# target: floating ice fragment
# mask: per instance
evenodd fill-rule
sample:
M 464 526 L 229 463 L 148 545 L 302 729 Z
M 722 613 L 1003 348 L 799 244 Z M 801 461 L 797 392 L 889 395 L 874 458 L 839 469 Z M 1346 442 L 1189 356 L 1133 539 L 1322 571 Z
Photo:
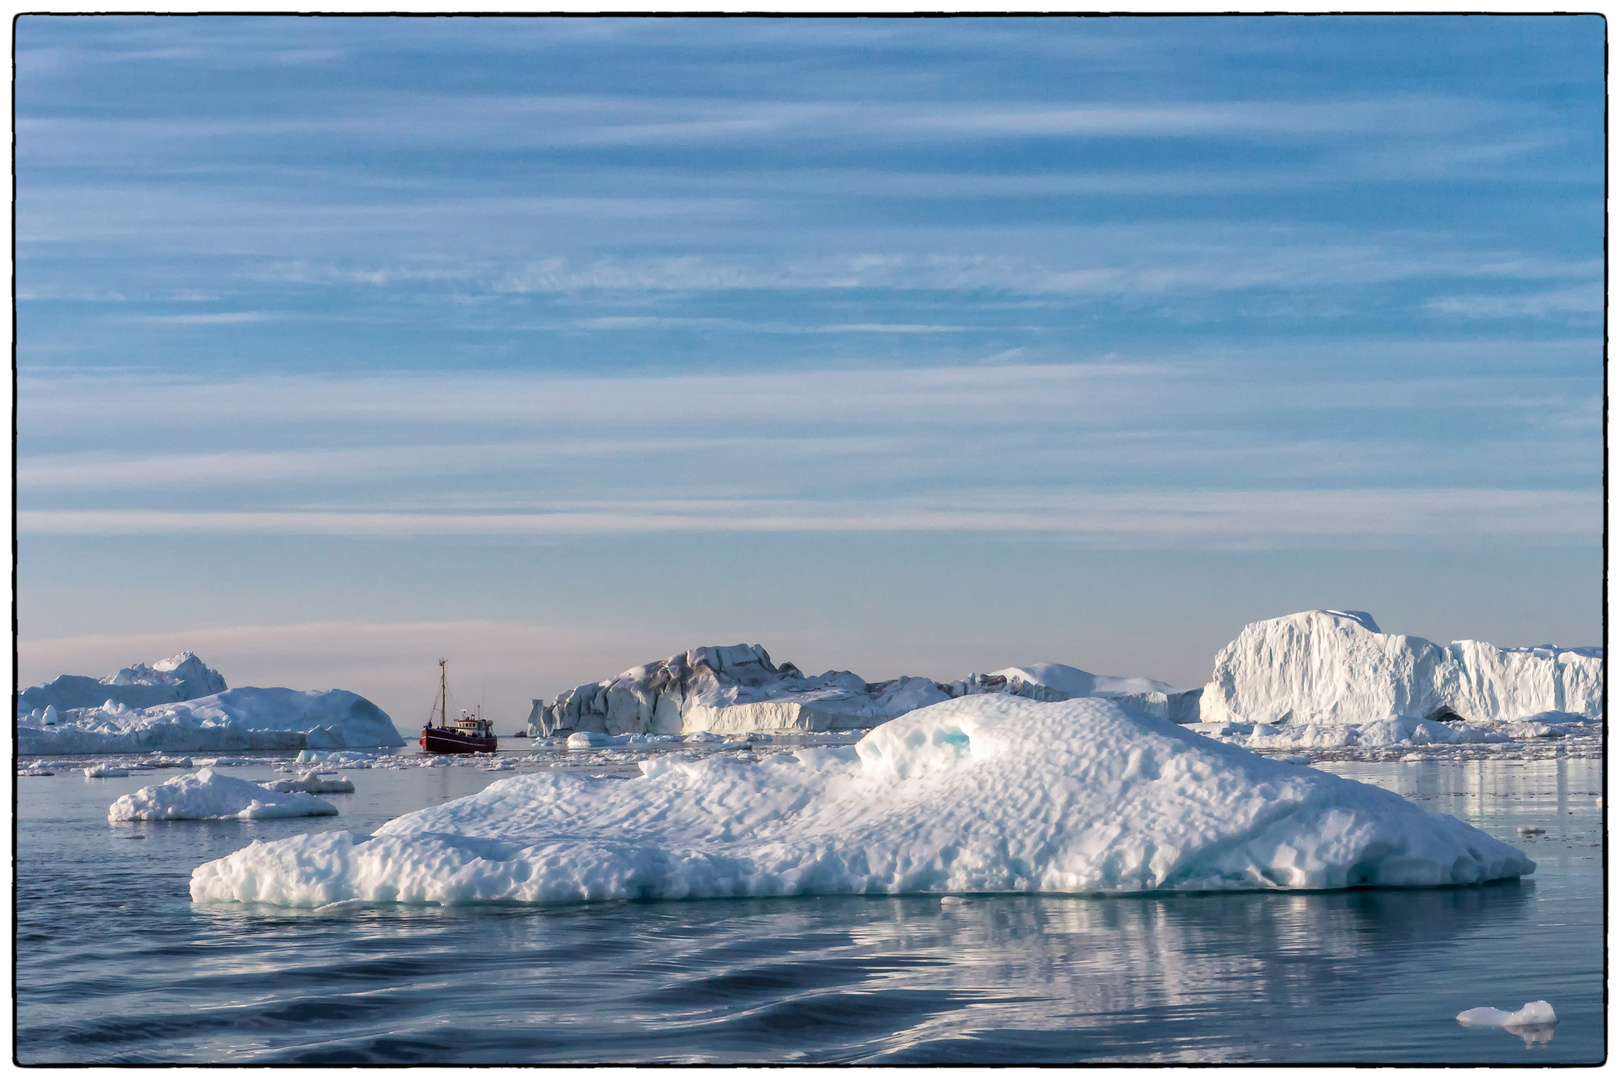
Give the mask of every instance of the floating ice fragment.
M 197 773 L 179 776 L 162 784 L 146 786 L 115 801 L 108 810 L 108 821 L 254 819 L 336 815 L 338 811 L 332 804 L 303 792 L 276 792 L 247 780 L 232 777 L 204 768 Z
M 948 908 L 961 906 L 967 903 L 966 898 L 954 895 L 947 895 L 940 898 L 940 904 L 942 908 Z
M 88 778 L 116 778 L 127 777 L 129 773 L 128 769 L 113 766 L 100 765 L 83 768 L 83 775 Z
M 261 785 L 268 790 L 279 792 L 303 792 L 311 794 L 346 793 L 353 793 L 355 789 L 354 783 L 344 776 L 334 779 L 323 779 L 314 772 L 306 772 L 293 779 L 266 782 Z
M 1545 834 L 1547 830 L 1543 827 L 1537 826 L 1519 826 L 1516 831 L 1520 835 L 1540 835 Z
M 1492 1007 L 1479 1007 L 1464 1011 L 1456 1017 L 1458 1023 L 1468 1026 L 1480 1026 L 1512 1028 L 1542 1026 L 1551 1026 L 1559 1022 L 1552 1006 L 1543 999 L 1526 1004 L 1515 1012 L 1508 1012 Z
M 348 750 L 313 750 L 307 749 L 300 752 L 295 760 L 295 764 L 309 764 L 320 763 L 353 767 L 364 767 L 373 763 L 377 757 L 376 753 Z
M 626 744 L 631 740 L 629 735 L 620 735 L 616 736 L 598 732 L 582 731 L 576 731 L 568 736 L 565 746 L 570 749 L 586 749 L 600 747 L 608 747 Z

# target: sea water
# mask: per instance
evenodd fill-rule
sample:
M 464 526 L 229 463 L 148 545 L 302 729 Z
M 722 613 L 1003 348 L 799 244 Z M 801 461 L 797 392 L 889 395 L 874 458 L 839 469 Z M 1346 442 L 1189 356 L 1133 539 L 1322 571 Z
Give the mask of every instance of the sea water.
M 355 794 L 324 796 L 342 811 L 336 819 L 108 824 L 105 811 L 114 798 L 179 770 L 89 781 L 79 772 L 17 777 L 16 1054 L 19 1063 L 1108 1062 L 1597 1062 L 1604 1058 L 1601 761 L 1577 758 L 1324 764 L 1338 774 L 1381 785 L 1526 849 L 1539 868 L 1524 881 L 1457 889 L 1082 897 L 979 897 L 947 907 L 934 897 L 812 898 L 599 904 L 561 907 L 365 908 L 326 913 L 190 902 L 190 870 L 250 842 L 336 827 L 364 832 L 401 813 L 475 792 L 506 774 L 467 766 L 349 770 Z M 1458 1026 L 1455 1014 L 1478 1005 L 1514 1009 L 1539 998 L 1552 1002 L 1561 1022 L 1552 1030 L 1526 1033 Z M 624 753 L 581 755 L 526 755 L 521 769 L 582 762 L 595 773 L 626 769 Z M 252 780 L 277 778 L 268 760 L 229 769 Z

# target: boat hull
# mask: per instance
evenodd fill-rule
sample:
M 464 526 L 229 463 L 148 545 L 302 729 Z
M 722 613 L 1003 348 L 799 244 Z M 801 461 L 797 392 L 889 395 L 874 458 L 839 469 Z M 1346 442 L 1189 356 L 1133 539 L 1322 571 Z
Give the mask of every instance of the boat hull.
M 457 731 L 429 726 L 424 728 L 420 744 L 425 752 L 435 754 L 474 753 L 494 753 L 497 748 L 497 739 L 494 735 L 484 737 L 463 734 Z

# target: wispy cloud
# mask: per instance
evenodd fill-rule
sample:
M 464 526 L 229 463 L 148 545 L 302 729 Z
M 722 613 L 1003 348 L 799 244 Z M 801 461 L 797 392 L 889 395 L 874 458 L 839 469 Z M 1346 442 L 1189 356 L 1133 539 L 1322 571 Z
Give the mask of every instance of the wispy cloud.
M 702 532 L 968 532 L 1056 534 L 1107 546 L 1132 545 L 1147 540 L 1262 548 L 1293 545 L 1302 538 L 1363 540 L 1382 545 L 1420 538 L 1482 537 L 1595 542 L 1601 523 L 1601 498 L 1594 492 L 1564 490 L 1359 490 L 1143 492 L 1068 494 L 1056 497 L 1036 492 L 962 492 L 948 499 L 893 498 L 860 500 L 633 503 L 561 506 L 549 512 L 495 514 L 94 510 L 18 511 L 18 530 L 24 534 L 265 534 L 390 537 L 451 536 L 578 536 Z
M 161 324 L 184 325 L 226 325 L 261 322 L 278 316 L 271 313 L 260 311 L 237 311 L 235 312 L 220 312 L 129 316 L 134 321 Z
M 1599 283 L 1562 289 L 1528 293 L 1482 294 L 1438 297 L 1427 302 L 1426 308 L 1437 315 L 1479 319 L 1522 318 L 1548 318 L 1561 316 L 1594 314 L 1602 311 L 1604 298 Z

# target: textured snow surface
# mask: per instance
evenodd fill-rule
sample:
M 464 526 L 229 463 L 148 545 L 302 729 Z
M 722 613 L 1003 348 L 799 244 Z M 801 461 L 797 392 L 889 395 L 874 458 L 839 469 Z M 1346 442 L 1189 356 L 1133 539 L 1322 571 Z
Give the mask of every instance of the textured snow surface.
M 222 675 L 208 667 L 192 653 L 186 652 L 151 664 L 136 664 L 104 678 L 78 675 L 62 675 L 48 683 L 23 689 L 18 698 L 19 716 L 53 707 L 59 713 L 72 709 L 93 708 L 109 702 L 136 709 L 193 699 L 225 691 L 227 687 Z
M 399 746 L 405 743 L 386 714 L 367 699 L 344 690 L 316 691 L 250 687 L 224 691 L 197 699 L 135 710 L 110 703 L 99 708 L 67 710 L 55 726 L 34 725 L 26 716 L 16 722 L 19 754 L 134 753 L 155 750 L 174 752 L 268 750 L 296 750 L 304 747 Z
M 951 699 L 987 693 L 1008 693 L 1043 701 L 1092 696 L 1114 697 L 1147 712 L 1184 722 L 1196 721 L 1199 690 L 1179 690 L 1151 679 L 1098 676 L 1062 664 L 1035 664 L 944 683 L 913 675 L 871 684 L 849 671 L 828 671 L 810 678 L 790 663 L 775 665 L 761 645 L 705 646 L 630 669 L 613 679 L 577 686 L 548 705 L 536 699 L 529 720 L 529 734 L 543 738 L 561 733 L 612 735 L 740 734 L 775 731 L 818 732 L 869 729 L 898 716 Z
M 304 792 L 275 792 L 251 781 L 228 776 L 206 767 L 197 773 L 180 776 L 121 797 L 110 806 L 108 821 L 160 820 L 256 819 L 335 815 L 338 811 L 332 804 Z
M 1552 1006 L 1543 1000 L 1527 1003 L 1517 1011 L 1509 1012 L 1492 1007 L 1480 1007 L 1464 1011 L 1457 1016 L 1457 1021 L 1465 1025 L 1501 1027 L 1520 1027 L 1550 1025 L 1558 1022 Z
M 1429 813 L 1388 791 L 1266 758 L 1099 698 L 1043 703 L 1000 694 L 977 695 L 922 709 L 877 728 L 854 745 L 761 755 L 757 761 L 669 753 L 642 761 L 640 778 L 612 780 L 550 770 L 502 780 L 477 795 L 396 818 L 368 837 L 343 830 L 252 845 L 194 870 L 192 897 L 312 907 L 351 900 L 418 903 L 539 902 L 761 895 L 1025 892 L 1085 893 L 1153 890 L 1288 889 L 1469 884 L 1534 872 L 1534 864 L 1516 849 L 1452 818 Z
M 1509 649 L 1471 640 L 1443 646 L 1422 638 L 1381 633 L 1366 613 L 1320 610 L 1250 624 L 1217 655 L 1213 674 L 1201 697 L 1201 721 L 1208 723 L 1244 722 L 1277 725 L 1363 724 L 1401 716 L 1467 722 L 1518 720 L 1550 710 L 1601 719 L 1603 687 L 1602 648 L 1569 649 L 1547 646 Z

